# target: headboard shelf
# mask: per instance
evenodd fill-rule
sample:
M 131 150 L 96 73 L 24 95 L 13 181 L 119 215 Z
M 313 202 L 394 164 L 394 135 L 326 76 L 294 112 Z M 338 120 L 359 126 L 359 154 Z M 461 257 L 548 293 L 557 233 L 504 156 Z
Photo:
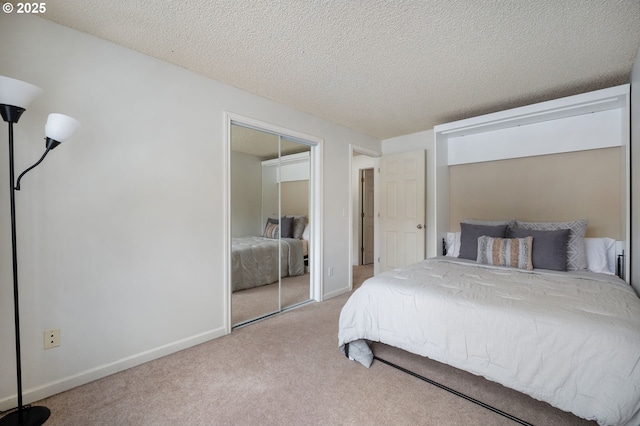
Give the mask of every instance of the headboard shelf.
M 450 137 L 456 137 L 493 131 L 508 128 L 597 112 L 620 109 L 624 107 L 629 93 L 629 84 L 614 87 L 553 100 L 461 120 L 436 126 L 435 131 Z

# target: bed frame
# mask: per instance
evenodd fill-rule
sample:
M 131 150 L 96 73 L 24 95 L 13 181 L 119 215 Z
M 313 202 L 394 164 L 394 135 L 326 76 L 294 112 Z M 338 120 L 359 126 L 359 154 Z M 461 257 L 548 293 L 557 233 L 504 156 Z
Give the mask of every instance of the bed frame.
M 524 426 L 533 426 L 533 424 L 529 423 L 524 420 L 472 397 L 440 383 L 436 381 L 423 376 L 389 361 L 374 355 L 373 359 L 392 367 L 404 373 L 423 381 L 436 387 L 491 411 Z M 347 342 L 344 352 L 346 357 L 349 358 L 349 345 Z

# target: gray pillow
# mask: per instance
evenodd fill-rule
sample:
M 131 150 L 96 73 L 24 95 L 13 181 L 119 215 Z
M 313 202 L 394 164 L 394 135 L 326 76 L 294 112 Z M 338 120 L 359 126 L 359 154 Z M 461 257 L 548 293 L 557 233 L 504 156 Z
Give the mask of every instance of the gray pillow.
M 270 224 L 274 224 L 279 225 L 279 220 L 278 218 L 274 218 L 270 217 L 271 218 L 268 218 L 266 223 L 265 228 Z
M 282 217 L 280 220 L 281 233 L 281 237 L 284 238 L 293 238 L 293 222 L 294 218 L 292 217 Z
M 502 225 L 507 225 L 510 227 L 516 227 L 516 219 L 500 220 L 496 220 L 474 219 L 463 219 L 460 223 L 464 223 L 480 225 L 487 225 L 491 226 Z
M 550 231 L 534 230 L 529 230 L 521 228 L 509 228 L 508 233 L 509 238 L 525 238 L 529 236 L 533 236 L 532 253 L 532 262 L 534 268 L 562 271 L 566 271 L 567 267 L 567 247 L 570 231 L 569 229 L 563 229 Z
M 302 234 L 303 234 L 306 223 L 306 217 L 304 216 L 292 216 L 293 218 L 293 238 L 300 239 L 302 238 Z
M 544 231 L 563 229 L 570 229 L 569 238 L 567 244 L 567 270 L 571 271 L 587 269 L 587 263 L 584 239 L 586 232 L 588 221 L 584 220 L 561 222 L 525 222 L 517 220 L 517 228 L 536 230 L 546 230 Z
M 504 238 L 506 234 L 507 225 L 497 225 L 495 226 L 471 224 L 462 222 L 464 223 L 460 223 L 461 230 L 460 245 L 460 252 L 458 257 L 471 260 L 477 260 L 477 256 L 478 238 L 481 236 Z
M 366 367 L 369 368 L 372 363 L 373 359 L 373 354 L 366 341 L 361 339 L 360 340 L 356 340 L 339 347 L 340 351 L 349 357 L 349 359 L 354 360 L 359 362 Z
M 280 238 L 293 238 L 293 223 L 294 217 L 284 217 L 284 215 L 281 219 L 275 218 L 268 218 L 266 226 L 270 224 L 275 224 L 280 226 Z

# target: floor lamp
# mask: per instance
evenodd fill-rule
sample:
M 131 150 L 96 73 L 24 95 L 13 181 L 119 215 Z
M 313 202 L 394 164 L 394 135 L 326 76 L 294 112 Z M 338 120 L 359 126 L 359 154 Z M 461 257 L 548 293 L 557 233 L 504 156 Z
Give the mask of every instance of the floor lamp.
M 29 171 L 41 163 L 49 152 L 72 135 L 79 126 L 79 121 L 62 114 L 50 114 L 45 126 L 46 142 L 45 152 L 37 162 L 22 173 L 16 182 L 14 177 L 13 134 L 13 125 L 18 122 L 20 117 L 30 103 L 42 91 L 38 87 L 22 81 L 0 76 L 0 112 L 9 129 L 9 156 L 10 190 L 13 272 L 15 339 L 17 387 L 18 406 L 16 410 L 0 419 L 0 426 L 16 425 L 25 426 L 42 425 L 50 417 L 50 411 L 47 407 L 23 405 L 21 363 L 18 285 L 18 272 L 16 238 L 15 191 L 20 189 L 20 179 Z

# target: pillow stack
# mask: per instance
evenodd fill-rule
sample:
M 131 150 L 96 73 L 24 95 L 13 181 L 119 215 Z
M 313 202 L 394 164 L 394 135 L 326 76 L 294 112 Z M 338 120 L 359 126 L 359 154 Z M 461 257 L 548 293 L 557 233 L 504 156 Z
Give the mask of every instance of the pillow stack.
M 277 218 L 268 218 L 263 235 L 264 238 L 271 238 L 275 239 L 282 238 L 289 238 L 302 239 L 306 224 L 306 216 L 300 215 L 302 216 L 284 216 L 279 219 Z
M 588 222 L 584 220 L 564 222 L 527 222 L 514 220 L 496 221 L 466 220 L 461 223 L 460 244 L 458 257 L 476 261 L 483 264 L 506 266 L 529 270 L 535 268 L 562 271 L 578 271 L 587 269 L 587 260 L 585 248 L 585 235 Z

